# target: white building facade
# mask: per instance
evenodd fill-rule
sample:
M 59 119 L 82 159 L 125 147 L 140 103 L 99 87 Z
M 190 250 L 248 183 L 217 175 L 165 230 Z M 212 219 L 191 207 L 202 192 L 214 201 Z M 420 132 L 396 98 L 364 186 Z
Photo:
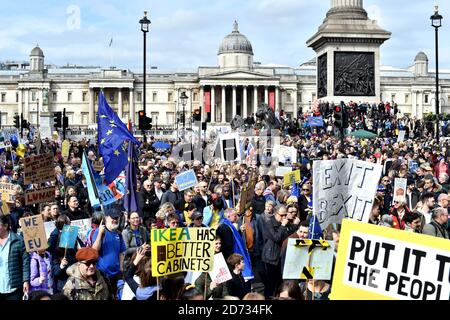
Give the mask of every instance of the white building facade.
M 283 110 L 288 116 L 296 117 L 300 109 L 304 112 L 310 110 L 312 104 L 317 98 L 317 82 L 316 58 L 297 67 L 274 65 L 264 65 L 254 62 L 254 53 L 250 42 L 239 30 L 237 22 L 235 22 L 231 33 L 223 39 L 218 52 L 218 65 L 211 67 L 199 67 L 196 72 L 186 73 L 165 73 L 154 70 L 147 71 L 147 116 L 152 117 L 154 126 L 175 125 L 177 116 L 184 109 L 188 123 L 193 111 L 201 106 L 203 120 L 212 125 L 228 124 L 235 115 L 248 116 L 255 112 L 258 105 L 266 103 L 276 110 Z M 66 109 L 70 127 L 87 127 L 96 123 L 98 93 L 103 90 L 108 102 L 124 121 L 131 119 L 136 124 L 138 117 L 138 111 L 143 109 L 143 81 L 142 72 L 133 72 L 129 70 L 80 67 L 46 67 L 43 52 L 38 46 L 31 50 L 28 68 L 5 68 L 0 71 L 0 105 L 2 126 L 12 126 L 14 114 L 21 114 L 33 124 L 53 126 L 52 121 L 42 121 L 43 117 L 51 120 L 53 112 Z M 429 69 L 427 56 L 423 52 L 419 52 L 409 68 L 404 69 L 385 66 L 380 66 L 379 77 L 380 89 L 376 101 L 393 101 L 398 104 L 401 112 L 421 119 L 424 113 L 435 112 L 435 85 L 434 70 Z M 450 70 L 440 70 L 440 96 L 441 112 L 450 112 Z M 179 97 L 184 90 L 189 98 L 186 105 L 182 107 Z

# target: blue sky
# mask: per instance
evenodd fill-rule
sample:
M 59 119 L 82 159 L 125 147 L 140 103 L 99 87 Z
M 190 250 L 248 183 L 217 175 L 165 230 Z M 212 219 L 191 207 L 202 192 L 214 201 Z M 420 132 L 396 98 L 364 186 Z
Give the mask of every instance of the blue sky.
M 217 66 L 217 50 L 223 38 L 230 33 L 235 19 L 239 22 L 239 29 L 251 41 L 255 55 L 254 60 L 266 64 L 271 63 L 296 67 L 314 57 L 314 52 L 304 44 L 317 30 L 330 6 L 330 0 L 180 0 L 68 0 L 24 0 L 20 1 L 0 0 L 0 60 L 28 60 L 29 51 L 38 43 L 46 55 L 46 63 L 61 65 L 65 63 L 106 67 L 113 65 L 121 68 L 142 69 L 142 35 L 138 22 L 146 9 L 152 22 L 148 36 L 147 67 L 156 66 L 162 71 L 193 70 L 199 66 Z M 397 67 L 409 67 L 419 49 L 425 51 L 430 59 L 430 68 L 434 68 L 434 30 L 431 26 L 429 17 L 433 14 L 433 6 L 439 2 L 441 13 L 444 17 L 443 26 L 440 30 L 440 67 L 450 69 L 450 0 L 364 0 L 364 5 L 371 19 L 377 20 L 380 26 L 392 33 L 392 38 L 382 46 L 381 55 L 382 64 Z M 108 47 L 111 37 L 113 41 L 112 48 Z

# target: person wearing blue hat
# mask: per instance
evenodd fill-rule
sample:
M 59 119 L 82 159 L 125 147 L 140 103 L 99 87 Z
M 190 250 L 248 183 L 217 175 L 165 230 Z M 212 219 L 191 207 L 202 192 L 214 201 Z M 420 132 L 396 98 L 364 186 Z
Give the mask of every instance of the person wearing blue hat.
M 94 232 L 92 241 L 93 241 L 92 247 L 98 251 L 99 255 L 97 268 L 106 275 L 110 282 L 113 295 L 115 296 L 117 289 L 117 283 L 122 277 L 123 271 L 124 255 L 126 250 L 126 246 L 122 234 L 118 231 L 120 218 L 122 214 L 116 207 L 105 209 L 105 220 L 102 220 L 99 227 Z

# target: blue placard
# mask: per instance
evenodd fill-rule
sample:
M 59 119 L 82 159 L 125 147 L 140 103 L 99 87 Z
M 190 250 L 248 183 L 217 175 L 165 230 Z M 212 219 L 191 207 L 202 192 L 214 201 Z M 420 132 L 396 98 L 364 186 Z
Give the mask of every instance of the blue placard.
M 194 187 L 198 182 L 197 183 L 197 178 L 195 173 L 192 169 L 187 171 L 183 172 L 176 176 L 175 179 L 176 184 L 177 182 L 178 190 L 181 191 Z
M 415 173 L 418 168 L 419 168 L 419 164 L 415 161 L 414 160 L 410 160 L 409 163 L 409 172 L 411 173 Z
M 60 239 L 59 246 L 61 248 L 74 248 L 75 246 L 76 241 L 79 229 L 79 227 L 75 226 L 64 225 Z
M 312 117 L 314 116 L 309 116 L 307 119 L 307 126 L 314 127 L 323 127 L 324 123 L 323 118 L 322 116 Z

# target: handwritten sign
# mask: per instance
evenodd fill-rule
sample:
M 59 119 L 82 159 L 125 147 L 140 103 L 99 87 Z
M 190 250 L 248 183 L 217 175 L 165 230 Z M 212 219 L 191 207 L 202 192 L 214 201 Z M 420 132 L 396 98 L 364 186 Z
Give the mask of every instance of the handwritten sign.
M 220 284 L 232 279 L 232 275 L 231 274 L 228 266 L 224 258 L 222 253 L 220 251 L 220 253 L 214 255 L 214 266 L 213 270 L 209 273 L 210 276 L 213 281 L 215 280 L 217 284 Z
M 193 170 L 189 170 L 178 174 L 175 178 L 175 180 L 178 186 L 178 190 L 181 191 L 194 187 L 198 182 L 197 183 L 197 178 L 194 171 Z
M 382 166 L 374 163 L 351 159 L 340 159 L 336 160 L 322 160 L 313 162 L 313 179 L 314 183 L 313 194 L 313 213 L 318 217 L 320 225 L 323 231 L 330 223 L 341 223 L 343 218 L 348 218 L 364 222 L 368 222 L 382 169 Z
M 25 246 L 27 252 L 32 252 L 45 249 L 48 247 L 44 226 L 42 215 L 33 216 L 22 218 L 19 221 L 23 235 Z
M 300 170 L 296 170 L 296 171 L 289 172 L 284 174 L 284 187 L 288 187 L 292 185 L 294 184 L 292 183 L 297 183 L 301 182 L 301 177 Z
M 25 204 L 28 205 L 33 205 L 31 204 L 50 202 L 54 200 L 55 196 L 55 187 L 53 186 L 51 187 L 45 187 L 36 189 L 28 190 L 25 191 Z
M 70 143 L 68 140 L 64 140 L 62 143 L 62 147 L 61 152 L 62 157 L 69 157 Z
M 60 238 L 59 247 L 62 248 L 74 248 L 76 243 L 77 238 L 79 229 L 79 227 L 75 226 L 71 226 L 65 225 L 63 228 L 62 233 Z
M 339 245 L 330 298 L 334 300 L 382 300 L 390 299 L 413 300 L 449 300 L 450 292 L 450 251 L 449 240 L 385 227 L 368 224 L 346 219 L 342 223 Z
M 24 184 L 36 183 L 36 184 L 49 181 L 55 178 L 53 154 L 52 153 L 43 154 L 27 157 L 24 160 L 25 167 L 24 168 Z
M 1 196 L 0 199 L 5 202 L 10 203 L 14 203 L 15 201 L 15 196 L 16 192 L 15 189 L 15 185 L 10 183 L 0 183 L 0 192 Z

